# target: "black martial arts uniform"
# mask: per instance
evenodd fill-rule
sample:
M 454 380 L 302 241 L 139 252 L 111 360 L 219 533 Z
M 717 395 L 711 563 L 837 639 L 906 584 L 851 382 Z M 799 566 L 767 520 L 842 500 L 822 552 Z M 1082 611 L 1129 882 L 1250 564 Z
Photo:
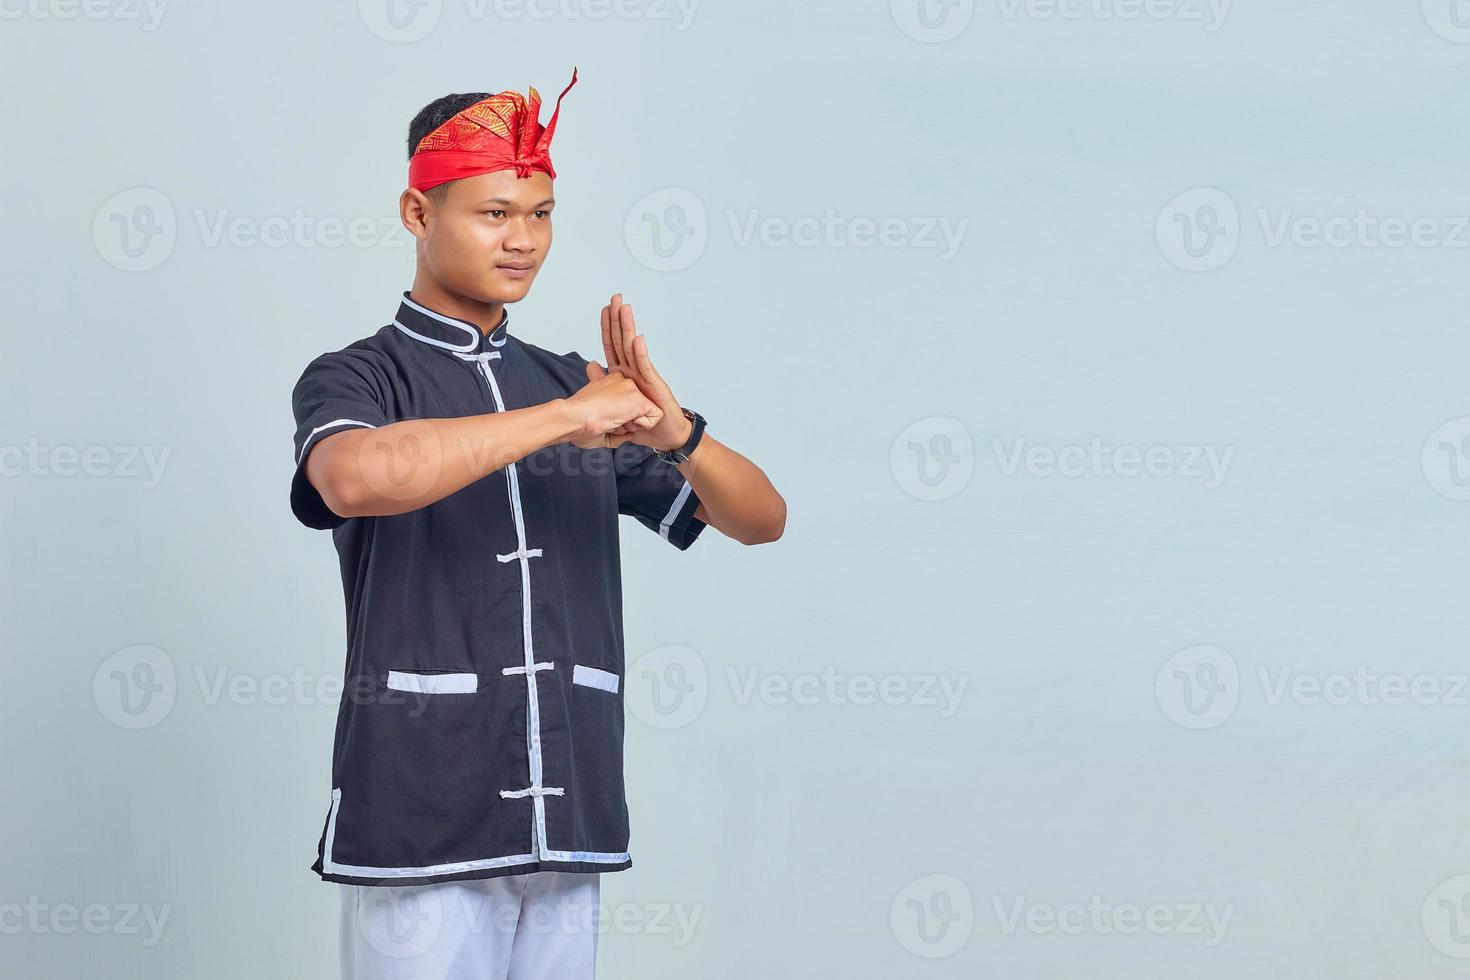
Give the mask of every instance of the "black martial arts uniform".
M 508 313 L 488 337 L 472 324 L 427 309 L 404 295 L 394 322 L 362 340 L 311 361 L 293 391 L 296 469 L 291 492 L 292 512 L 308 527 L 333 530 L 346 599 L 347 643 L 344 691 L 336 725 L 330 805 L 314 869 L 327 881 L 393 886 L 543 871 L 600 872 L 629 868 L 629 829 L 623 779 L 623 642 L 618 515 L 629 514 L 683 551 L 706 526 L 693 516 L 699 499 L 677 468 L 632 442 L 615 449 L 580 450 L 569 442 L 546 447 L 418 510 L 396 516 L 343 519 L 330 511 L 305 475 L 306 457 L 322 439 L 350 427 L 380 427 L 406 419 L 455 417 L 524 408 L 573 394 L 587 383 L 586 360 L 577 353 L 554 354 L 508 333 Z M 415 447 L 409 436 L 394 457 L 410 480 Z

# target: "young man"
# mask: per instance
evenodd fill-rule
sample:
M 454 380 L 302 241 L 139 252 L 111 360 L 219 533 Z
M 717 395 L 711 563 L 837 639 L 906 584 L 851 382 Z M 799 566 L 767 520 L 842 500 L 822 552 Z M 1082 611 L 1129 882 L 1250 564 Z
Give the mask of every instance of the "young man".
M 307 527 L 332 529 L 348 608 L 345 689 L 337 721 L 330 802 L 314 871 L 341 886 L 343 977 L 593 977 L 599 873 L 631 866 L 623 778 L 623 643 L 617 516 L 630 515 L 683 551 L 710 525 L 745 545 L 773 541 L 784 531 L 785 502 L 758 467 L 708 434 L 655 369 L 630 307 L 616 293 L 600 313 L 604 365 L 573 352 L 556 355 L 509 330 L 507 306 L 526 296 L 552 245 L 553 170 L 548 152 L 562 101 L 543 130 L 535 88 L 527 99 L 516 92 L 445 96 L 421 110 L 409 128 L 409 187 L 400 198 L 401 220 L 417 239 L 417 273 L 388 326 L 308 365 L 292 393 L 296 429 L 291 509 Z

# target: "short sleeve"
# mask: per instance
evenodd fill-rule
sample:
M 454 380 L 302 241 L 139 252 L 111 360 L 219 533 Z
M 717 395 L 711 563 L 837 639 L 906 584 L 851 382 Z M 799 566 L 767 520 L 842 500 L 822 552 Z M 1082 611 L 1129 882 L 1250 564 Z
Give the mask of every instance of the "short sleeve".
M 676 466 L 658 457 L 650 447 L 628 442 L 612 450 L 616 477 L 619 513 L 632 516 L 682 551 L 687 549 L 707 525 L 693 515 L 700 501 L 694 490 Z
M 367 359 L 348 351 L 320 355 L 308 365 L 293 390 L 292 403 L 296 426 L 294 445 L 295 468 L 290 495 L 291 511 L 303 525 L 315 529 L 334 529 L 348 520 L 331 511 L 306 476 L 306 460 L 312 448 L 327 436 L 354 427 L 375 428 L 387 423 L 380 382 Z

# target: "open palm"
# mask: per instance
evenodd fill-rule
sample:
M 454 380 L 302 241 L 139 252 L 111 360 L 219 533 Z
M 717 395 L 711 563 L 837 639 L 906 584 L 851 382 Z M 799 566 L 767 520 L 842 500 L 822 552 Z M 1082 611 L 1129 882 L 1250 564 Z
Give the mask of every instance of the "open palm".
M 662 410 L 662 418 L 651 428 L 641 429 L 630 423 L 615 430 L 617 434 L 630 433 L 628 441 L 662 450 L 677 448 L 687 439 L 692 424 L 683 415 L 679 405 L 668 385 L 654 367 L 649 356 L 645 337 L 637 333 L 636 324 L 631 306 L 622 302 L 621 293 L 616 293 L 601 311 L 601 331 L 608 372 L 619 371 L 636 382 L 642 394 Z

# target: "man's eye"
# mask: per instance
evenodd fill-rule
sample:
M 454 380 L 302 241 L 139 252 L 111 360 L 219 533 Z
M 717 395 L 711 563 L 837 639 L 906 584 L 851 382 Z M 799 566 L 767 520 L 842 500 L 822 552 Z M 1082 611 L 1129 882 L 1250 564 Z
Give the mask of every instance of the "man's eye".
M 534 212 L 537 216 L 545 218 L 550 216 L 550 210 L 539 210 Z
M 484 213 L 497 218 L 501 217 L 506 213 L 502 210 L 496 209 L 486 210 Z

